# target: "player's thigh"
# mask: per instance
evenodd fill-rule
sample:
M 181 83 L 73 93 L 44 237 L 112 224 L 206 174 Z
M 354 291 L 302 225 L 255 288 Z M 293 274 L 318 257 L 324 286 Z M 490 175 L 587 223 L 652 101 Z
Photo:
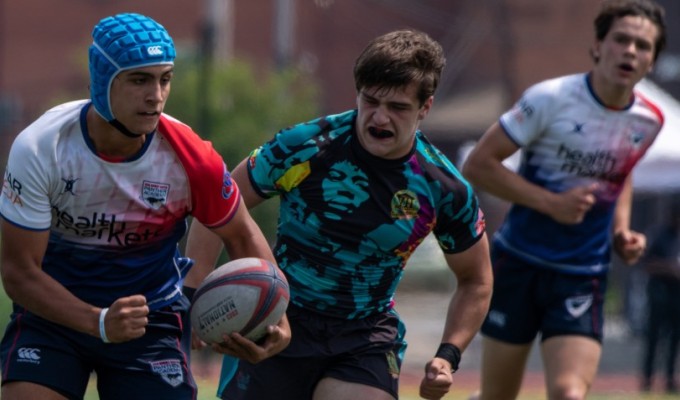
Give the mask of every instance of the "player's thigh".
M 183 300 L 149 314 L 146 332 L 142 337 L 127 342 L 115 344 L 101 344 L 96 353 L 100 360 L 95 367 L 97 378 L 97 389 L 102 400 L 131 399 L 192 399 L 196 397 L 197 388 L 188 364 L 188 357 L 179 341 L 182 333 L 181 314 L 189 304 Z
M 328 361 L 316 358 L 306 358 L 284 357 L 276 355 L 256 364 L 252 364 L 242 360 L 238 362 L 238 368 L 230 379 L 222 379 L 221 383 L 224 387 L 219 397 L 224 400 L 262 400 L 267 399 L 288 400 L 311 399 L 315 387 L 325 368 Z
M 68 398 L 49 388 L 38 384 L 22 381 L 17 381 L 13 382 L 10 382 L 3 384 L 0 392 L 0 398 L 4 400 L 23 400 L 30 399 L 53 400 L 68 400 Z
M 532 342 L 524 344 L 513 344 L 497 340 L 487 337 L 483 337 L 482 342 L 483 347 L 482 352 L 482 365 L 481 388 L 480 400 L 491 399 L 497 400 L 510 399 L 515 399 L 520 389 L 527 360 L 532 347 Z
M 390 394 L 381 389 L 363 384 L 348 382 L 328 377 L 323 379 L 318 383 L 314 392 L 313 400 L 354 400 L 361 399 L 384 400 L 394 400 L 395 398 Z
M 558 399 L 567 398 L 571 399 L 584 398 L 591 386 L 596 375 L 601 354 L 601 344 L 595 339 L 580 335 L 565 335 L 561 336 L 555 336 L 545 340 L 541 346 L 541 351 L 545 370 L 548 395 L 550 399 Z
M 543 305 L 537 289 L 544 285 L 545 270 L 530 265 L 496 248 L 493 252 L 494 272 L 494 284 L 493 293 L 489 310 L 481 329 L 482 335 L 504 342 L 520 345 L 533 342 L 539 331 L 541 321 L 543 317 Z
M 55 393 L 56 398 L 77 398 L 82 397 L 86 390 L 92 368 L 86 355 L 94 342 L 102 343 L 99 339 L 60 326 L 29 313 L 14 312 L 0 344 L 0 355 L 3 383 L 2 398 L 12 398 L 17 394 L 29 393 L 33 391 L 44 391 L 49 394 Z M 33 398 L 41 398 L 20 395 L 16 398 L 28 399 Z
M 99 370 L 97 380 L 97 388 L 100 400 L 144 400 L 149 399 L 180 400 L 187 400 L 196 399 L 197 393 L 197 388 L 190 375 L 186 364 L 171 360 L 151 362 L 151 370 L 142 369 L 134 370 L 121 370 L 109 371 Z

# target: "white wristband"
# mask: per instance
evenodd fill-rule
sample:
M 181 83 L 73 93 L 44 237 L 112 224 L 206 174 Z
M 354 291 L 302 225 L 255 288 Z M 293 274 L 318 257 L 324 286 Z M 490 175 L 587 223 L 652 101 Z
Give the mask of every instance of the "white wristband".
M 99 331 L 101 339 L 104 343 L 110 343 L 109 339 L 107 337 L 105 329 L 105 317 L 109 309 L 107 308 L 103 308 L 100 313 L 99 320 Z

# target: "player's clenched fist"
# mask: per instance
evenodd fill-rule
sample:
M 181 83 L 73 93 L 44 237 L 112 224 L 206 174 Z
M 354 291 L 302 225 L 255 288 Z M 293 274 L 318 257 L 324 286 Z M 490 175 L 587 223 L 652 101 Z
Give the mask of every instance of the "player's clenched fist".
M 134 295 L 117 299 L 109 308 L 102 311 L 103 317 L 100 313 L 100 335 L 105 342 L 118 343 L 128 341 L 142 336 L 145 332 L 148 321 L 149 308 L 144 295 Z
M 422 380 L 420 386 L 419 395 L 425 399 L 436 400 L 440 399 L 449 392 L 452 382 L 452 378 L 451 365 L 439 359 L 436 358 L 427 363 L 425 372 L 425 376 Z
M 590 184 L 592 185 L 576 187 L 564 192 L 558 194 L 554 197 L 554 201 L 550 208 L 550 216 L 558 222 L 564 224 L 577 224 L 582 222 L 586 213 L 590 210 L 597 200 L 595 193 L 598 189 L 598 184 Z

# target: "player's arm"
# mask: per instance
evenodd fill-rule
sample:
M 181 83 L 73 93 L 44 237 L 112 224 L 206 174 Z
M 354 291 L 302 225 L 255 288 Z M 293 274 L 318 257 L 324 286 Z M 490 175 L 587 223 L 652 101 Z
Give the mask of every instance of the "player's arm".
M 452 348 L 446 344 L 454 345 L 461 353 L 465 350 L 478 331 L 488 311 L 492 292 L 493 278 L 487 237 L 485 233 L 472 247 L 460 253 L 450 254 L 445 255 L 446 261 L 450 269 L 454 272 L 457 282 L 456 290 L 449 304 L 442 340 L 444 355 L 451 355 Z M 426 366 L 426 375 L 420 385 L 420 395 L 425 398 L 432 399 L 439 399 L 449 391 L 452 381 L 451 369 L 458 367 L 443 358 L 435 357 Z
M 232 260 L 247 257 L 257 257 L 269 260 L 276 264 L 275 258 L 265 237 L 247 210 L 264 200 L 254 190 L 247 175 L 246 159 L 237 166 L 231 175 L 238 185 L 243 199 L 236 213 L 229 223 L 215 229 L 209 229 L 195 219 L 192 223 L 187 241 L 186 256 L 195 260 L 194 266 L 185 279 L 185 285 L 196 288 L 213 269 L 221 251 L 223 245 Z M 258 345 L 236 333 L 229 337 L 225 337 L 224 343 L 212 346 L 215 351 L 244 359 L 252 363 L 256 363 L 277 353 L 284 349 L 290 341 L 291 335 L 290 328 L 286 315 L 277 325 L 268 327 L 268 334 L 264 342 Z M 194 343 L 194 347 L 199 347 Z
M 519 149 L 518 145 L 511 140 L 501 125 L 497 121 L 489 128 L 469 155 L 462 170 L 467 179 L 480 189 L 512 203 L 525 206 L 547 215 L 559 222 L 567 224 L 581 223 L 585 214 L 592 206 L 596 200 L 593 192 L 598 188 L 596 184 L 584 187 L 578 187 L 562 193 L 555 193 L 528 181 L 503 165 L 503 161 Z
M 53 322 L 96 337 L 100 337 L 100 314 L 102 309 L 82 301 L 42 270 L 41 265 L 48 244 L 49 231 L 35 231 L 23 229 L 5 221 L 1 221 L 2 245 L 0 257 L 0 271 L 4 288 L 8 296 L 15 302 L 35 314 Z M 147 323 L 148 308 L 144 296 L 139 295 L 118 299 L 105 315 L 104 328 L 108 340 L 112 342 L 122 342 L 137 338 L 144 334 Z
M 241 204 L 236 214 L 228 224 L 213 230 L 222 240 L 231 260 L 246 257 L 257 257 L 269 260 L 276 264 L 274 257 L 264 235 L 250 215 L 245 205 Z M 266 339 L 262 344 L 258 345 L 236 333 L 226 336 L 223 343 L 212 345 L 215 351 L 244 359 L 251 363 L 257 363 L 281 351 L 289 344 L 291 337 L 290 327 L 285 314 L 278 325 L 268 326 Z
M 215 233 L 193 218 L 187 239 L 186 250 L 186 256 L 194 260 L 195 263 L 185 279 L 185 286 L 193 289 L 197 288 L 206 276 L 215 268 L 217 260 L 222 250 L 225 243 L 223 239 Z M 246 165 L 248 159 L 244 159 L 232 172 L 231 177 L 237 184 L 244 202 L 239 206 L 239 211 L 244 208 L 250 209 L 265 200 L 257 194 L 249 180 Z M 267 250 L 266 256 L 259 258 L 274 260 L 270 250 Z M 224 227 L 226 228 L 238 226 L 233 222 L 239 223 L 239 221 L 232 221 Z M 253 223 L 249 215 L 240 218 L 250 219 L 247 224 Z M 241 258 L 235 256 L 229 251 L 230 258 Z M 259 240 L 259 235 L 256 234 L 255 240 Z
M 615 252 L 625 263 L 630 264 L 636 263 L 643 254 L 646 247 L 646 236 L 639 232 L 634 231 L 630 229 L 630 218 L 632 206 L 633 189 L 632 180 L 632 174 L 629 174 L 624 184 L 621 192 L 617 200 L 613 222 L 613 247 Z

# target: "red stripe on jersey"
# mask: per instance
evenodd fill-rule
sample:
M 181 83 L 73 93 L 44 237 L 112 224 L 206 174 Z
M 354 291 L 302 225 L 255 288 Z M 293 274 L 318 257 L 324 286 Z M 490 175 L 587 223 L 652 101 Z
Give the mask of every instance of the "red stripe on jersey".
M 660 108 L 653 102 L 644 95 L 638 91 L 637 92 L 636 90 L 635 95 L 640 98 L 640 100 L 648 106 L 657 116 L 661 125 L 663 125 L 665 118 Z
M 170 144 L 175 151 L 187 174 L 191 196 L 190 213 L 202 223 L 211 229 L 226 224 L 236 212 L 240 199 L 240 193 L 235 181 L 232 180 L 228 170 L 221 156 L 216 152 L 211 143 L 202 139 L 188 126 L 164 114 L 159 121 L 158 131 Z

